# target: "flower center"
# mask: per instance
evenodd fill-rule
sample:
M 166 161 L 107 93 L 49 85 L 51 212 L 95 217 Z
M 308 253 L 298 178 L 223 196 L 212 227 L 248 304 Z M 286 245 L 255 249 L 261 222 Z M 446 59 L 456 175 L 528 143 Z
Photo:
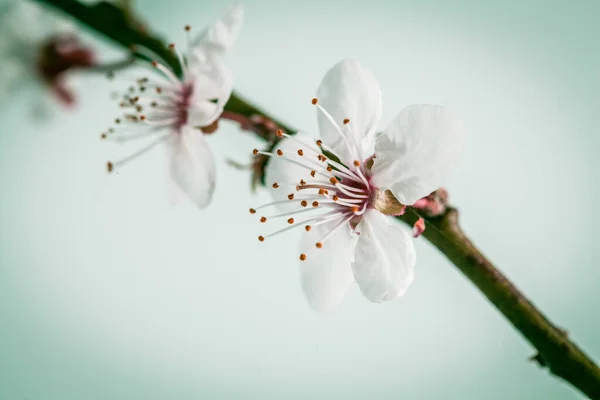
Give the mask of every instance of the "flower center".
M 135 86 L 131 86 L 121 98 L 119 106 L 124 110 L 122 117 L 115 120 L 116 127 L 101 135 L 101 139 L 108 139 L 121 142 L 156 137 L 149 144 L 127 157 L 115 162 L 107 162 L 107 172 L 112 172 L 115 168 L 119 167 L 146 153 L 165 140 L 172 134 L 179 134 L 182 128 L 188 123 L 192 97 L 194 93 L 195 86 L 193 80 L 180 80 L 165 66 L 157 62 L 152 62 L 153 67 L 160 71 L 166 80 L 143 78 L 135 80 Z
M 258 236 L 261 242 L 268 238 L 298 226 L 303 226 L 308 233 L 316 225 L 328 224 L 325 234 L 315 241 L 315 246 L 300 255 L 300 260 L 305 260 L 313 250 L 323 248 L 325 242 L 339 229 L 354 229 L 367 209 L 373 207 L 379 191 L 370 181 L 370 171 L 361 156 L 359 144 L 349 130 L 350 119 L 344 118 L 342 126 L 338 125 L 327 111 L 318 106 L 335 126 L 349 150 L 348 154 L 361 158 L 347 160 L 321 140 L 314 139 L 313 143 L 307 143 L 279 130 L 277 136 L 298 144 L 296 151 L 278 149 L 275 153 L 254 150 L 253 154 L 279 158 L 306 170 L 306 175 L 298 182 L 272 182 L 272 188 L 278 190 L 285 190 L 284 187 L 292 187 L 293 191 L 287 195 L 287 200 L 273 202 L 254 209 L 250 209 L 250 213 L 254 214 L 260 209 L 286 203 L 294 204 L 297 208 L 288 212 L 260 217 L 261 223 L 286 217 L 288 226 L 265 236 Z M 297 222 L 296 215 L 307 212 L 313 215 Z M 313 104 L 318 105 L 317 101 L 313 98 Z
M 174 108 L 178 118 L 175 124 L 176 130 L 178 131 L 188 122 L 188 118 L 190 105 L 190 101 L 193 94 L 194 89 L 194 85 L 190 82 L 182 85 L 179 99 L 175 101 Z

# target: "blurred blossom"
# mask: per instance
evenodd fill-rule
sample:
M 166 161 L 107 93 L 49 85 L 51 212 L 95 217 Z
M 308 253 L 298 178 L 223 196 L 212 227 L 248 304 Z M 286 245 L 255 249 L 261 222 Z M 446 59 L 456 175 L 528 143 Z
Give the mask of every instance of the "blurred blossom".
M 95 63 L 92 51 L 80 43 L 72 26 L 41 7 L 26 0 L 19 0 L 6 5 L 0 12 L 0 57 L 3 61 L 0 71 L 0 101 L 7 101 L 20 90 L 29 87 L 36 87 L 43 90 L 50 90 L 54 98 L 64 105 L 74 105 L 75 95 L 65 84 L 65 74 L 75 69 L 90 67 Z M 38 110 L 43 112 L 45 107 L 37 104 L 43 108 Z M 36 94 L 34 101 L 39 99 Z
M 148 144 L 126 158 L 116 162 L 107 162 L 107 168 L 109 172 L 144 154 L 163 141 L 170 151 L 170 173 L 174 183 L 197 207 L 204 208 L 210 203 L 215 185 L 215 167 L 212 153 L 202 133 L 212 133 L 217 129 L 219 118 L 232 92 L 233 76 L 224 63 L 224 57 L 237 37 L 243 21 L 243 10 L 240 4 L 229 8 L 223 17 L 194 38 L 190 38 L 191 26 L 184 27 L 188 36 L 185 56 L 174 44 L 168 46 L 177 56 L 183 74 L 177 76 L 169 67 L 155 61 L 151 63 L 156 73 L 133 81 L 127 92 L 118 98 L 124 113 L 115 120 L 116 126 L 101 135 L 103 139 L 122 142 L 140 139 L 152 139 Z
M 278 132 L 283 139 L 273 153 L 254 151 L 254 155 L 272 156 L 266 170 L 266 180 L 272 184 L 275 202 L 262 206 L 284 206 L 281 213 L 259 218 L 264 223 L 272 219 L 286 218 L 289 226 L 268 235 L 259 237 L 260 241 L 298 226 L 303 227 L 308 232 L 301 242 L 301 276 L 303 289 L 312 308 L 323 311 L 330 310 L 339 304 L 355 280 L 365 297 L 374 302 L 390 301 L 404 294 L 413 280 L 416 257 L 411 233 L 389 216 L 402 214 L 406 207 L 440 187 L 457 159 L 462 142 L 462 123 L 443 107 L 431 105 L 412 105 L 401 111 L 381 134 L 375 134 L 382 111 L 381 90 L 376 78 L 356 61 L 344 59 L 327 72 L 318 90 L 318 97 L 311 102 L 318 108 L 318 122 L 321 139 L 314 139 L 306 134 L 290 135 Z M 425 228 L 422 222 L 415 226 L 414 236 L 418 236 Z M 305 213 L 309 216 L 298 222 L 298 216 Z M 292 211 L 284 207 L 294 204 Z M 333 154 L 339 162 L 328 156 Z M 249 210 L 255 214 L 259 208 Z

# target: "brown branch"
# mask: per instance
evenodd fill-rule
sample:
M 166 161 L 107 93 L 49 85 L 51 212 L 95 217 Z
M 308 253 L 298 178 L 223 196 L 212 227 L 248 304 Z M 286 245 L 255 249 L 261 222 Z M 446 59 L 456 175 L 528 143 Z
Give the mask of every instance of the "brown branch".
M 543 366 L 547 366 L 552 373 L 568 382 L 592 399 L 600 399 L 600 370 L 594 362 L 570 340 L 565 332 L 555 326 L 481 253 L 459 227 L 458 220 L 458 210 L 448 207 L 442 216 L 435 217 L 422 216 L 426 221 L 426 229 L 423 236 L 443 253 L 488 299 L 507 319 L 539 352 L 532 358 Z M 179 63 L 162 41 L 130 21 L 135 20 L 129 9 L 126 14 L 118 8 L 107 3 L 100 3 L 90 6 L 84 5 L 75 0 L 36 0 L 61 10 L 107 37 L 128 48 L 135 44 L 147 48 L 170 65 L 177 75 L 181 72 Z M 256 114 L 271 122 L 288 132 L 296 131 L 265 113 L 234 93 L 224 109 L 250 120 Z M 415 209 L 409 208 L 403 216 L 397 218 L 411 226 L 417 221 L 420 216 Z M 258 136 L 266 140 L 272 148 L 277 140 L 258 132 Z M 262 176 L 266 162 L 255 168 Z
M 576 387 L 592 399 L 600 399 L 600 369 L 577 345 L 570 340 L 565 332 L 551 323 L 481 252 L 464 233 L 458 223 L 458 209 L 448 207 L 442 216 L 430 218 L 423 216 L 426 221 L 426 227 L 423 236 L 443 253 L 488 299 L 508 320 L 537 350 L 538 354 L 532 358 L 542 366 L 546 366 L 555 375 L 562 378 Z M 408 208 L 405 214 L 397 218 L 412 226 L 420 216 L 415 210 Z

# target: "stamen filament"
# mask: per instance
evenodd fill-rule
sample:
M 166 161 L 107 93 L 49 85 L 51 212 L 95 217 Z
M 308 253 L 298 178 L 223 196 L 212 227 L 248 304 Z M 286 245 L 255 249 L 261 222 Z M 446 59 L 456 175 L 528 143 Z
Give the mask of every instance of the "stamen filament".
M 354 215 L 350 215 L 349 217 L 342 220 L 337 224 L 325 235 L 319 240 L 316 242 L 321 244 L 321 246 L 317 246 L 310 249 L 305 253 L 304 252 L 306 258 L 311 253 L 317 248 L 321 248 L 324 242 L 328 239 L 347 223 L 354 217 Z
M 311 222 L 316 221 L 312 226 L 316 226 L 329 221 L 332 218 L 325 218 L 325 220 L 320 220 L 328 215 L 332 216 L 335 215 L 334 219 L 341 215 L 345 215 L 342 213 L 334 211 L 321 215 L 321 216 L 305 220 L 279 230 L 265 236 L 264 237 L 265 239 L 287 231 L 296 227 L 303 226 L 307 223 Z
M 267 220 L 277 218 L 283 217 L 300 213 L 309 211 L 313 211 L 314 210 L 310 208 L 306 208 L 302 207 L 304 208 L 297 209 L 287 212 L 274 215 L 270 216 L 266 216 Z
M 181 81 L 177 77 L 171 70 L 160 63 L 159 63 L 155 61 L 151 64 L 160 71 L 173 83 L 178 83 L 178 85 Z
M 144 147 L 130 155 L 118 161 L 111 163 L 111 170 L 117 167 L 120 167 L 126 164 L 132 160 L 144 154 L 149 151 L 153 148 L 158 144 L 165 140 L 169 137 L 169 134 L 165 134 L 165 135 L 161 137 L 150 143 Z
M 349 151 L 349 153 L 351 157 L 355 157 L 356 155 L 354 151 L 353 152 L 353 147 L 350 143 L 348 139 L 339 126 L 332 117 L 320 104 L 316 103 L 317 108 L 321 111 L 332 124 L 335 128 L 335 129 L 340 135 Z

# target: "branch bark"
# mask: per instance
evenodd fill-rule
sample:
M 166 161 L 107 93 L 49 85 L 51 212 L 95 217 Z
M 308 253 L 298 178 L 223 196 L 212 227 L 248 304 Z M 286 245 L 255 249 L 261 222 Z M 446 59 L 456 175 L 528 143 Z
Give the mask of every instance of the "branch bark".
M 567 333 L 550 322 L 523 293 L 518 290 L 482 253 L 463 232 L 458 223 L 458 210 L 449 206 L 445 213 L 438 217 L 430 218 L 423 216 L 426 221 L 426 229 L 422 235 L 443 253 L 489 300 L 506 318 L 539 352 L 532 358 L 556 376 L 565 380 L 580 390 L 592 399 L 600 399 L 600 368 L 569 338 Z M 415 210 L 408 208 L 405 214 L 397 218 L 412 226 L 420 216 Z
M 574 342 L 569 339 L 567 333 L 553 325 L 476 247 L 460 228 L 458 221 L 458 210 L 449 206 L 443 215 L 436 217 L 422 216 L 426 221 L 426 229 L 423 236 L 449 259 L 487 298 L 526 339 L 537 349 L 538 354 L 532 358 L 542 366 L 546 366 L 554 375 L 563 379 L 592 399 L 600 399 L 600 369 Z M 68 14 L 83 24 L 129 49 L 139 46 L 145 47 L 170 66 L 176 74 L 180 74 L 181 70 L 177 59 L 160 38 L 139 29 L 139 25 L 131 23 L 132 19 L 128 13 L 108 3 L 103 2 L 88 6 L 82 4 L 75 0 L 35 0 L 41 3 L 45 3 Z M 258 114 L 289 133 L 295 130 L 274 118 L 234 93 L 224 109 L 250 119 Z M 421 216 L 415 209 L 408 208 L 404 215 L 397 218 L 411 227 Z M 254 132 L 260 137 L 268 141 L 272 148 L 276 139 Z M 135 53 L 138 58 L 145 58 L 143 54 Z

